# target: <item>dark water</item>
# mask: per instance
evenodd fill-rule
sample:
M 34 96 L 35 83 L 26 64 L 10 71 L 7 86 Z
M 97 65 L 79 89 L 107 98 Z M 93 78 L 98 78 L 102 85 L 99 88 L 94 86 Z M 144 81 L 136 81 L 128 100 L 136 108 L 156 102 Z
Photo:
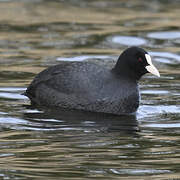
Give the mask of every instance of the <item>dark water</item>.
M 180 46 L 180 18 L 179 14 L 180 0 L 154 0 L 150 1 L 136 0 L 131 1 L 121 0 L 96 0 L 86 1 L 82 0 L 52 1 L 45 0 L 23 1 L 0 0 L 0 7 L 0 179 L 7 179 L 116 179 L 180 179 Z M 147 74 L 140 82 L 141 93 L 142 97 L 141 104 L 136 116 L 116 116 L 100 114 L 66 111 L 37 110 L 30 107 L 28 99 L 21 95 L 35 75 L 46 67 L 56 64 L 61 60 L 90 61 L 92 57 L 99 63 L 111 66 L 126 46 L 136 45 L 145 48 L 152 56 L 161 74 L 160 79 Z

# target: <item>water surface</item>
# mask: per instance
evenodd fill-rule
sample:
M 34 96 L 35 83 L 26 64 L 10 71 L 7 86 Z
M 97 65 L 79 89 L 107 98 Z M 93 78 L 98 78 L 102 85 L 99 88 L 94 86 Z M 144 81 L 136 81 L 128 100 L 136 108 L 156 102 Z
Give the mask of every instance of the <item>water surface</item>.
M 5 179 L 113 179 L 175 179 L 180 178 L 179 164 L 180 160 L 180 64 L 180 19 L 179 12 L 180 4 L 178 0 L 156 0 L 148 1 L 136 0 L 132 1 L 118 0 L 109 1 L 105 0 L 91 1 L 74 0 L 60 1 L 37 0 L 29 1 L 0 1 L 0 161 L 0 178 Z M 161 74 L 159 79 L 150 74 L 143 77 L 140 83 L 141 95 L 141 105 L 136 115 L 126 116 L 116 116 L 76 111 L 53 111 L 49 109 L 38 109 L 31 107 L 28 99 L 21 94 L 37 73 L 46 68 L 56 64 L 60 61 L 91 61 L 112 67 L 121 52 L 130 45 L 140 46 L 146 49 L 151 55 Z

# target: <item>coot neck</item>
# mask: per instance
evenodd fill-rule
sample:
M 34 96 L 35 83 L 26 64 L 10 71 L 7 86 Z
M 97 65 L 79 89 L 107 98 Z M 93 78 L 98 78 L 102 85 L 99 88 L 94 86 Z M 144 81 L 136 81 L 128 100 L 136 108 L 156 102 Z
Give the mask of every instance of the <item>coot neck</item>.
M 131 67 L 128 62 L 128 59 L 124 57 L 124 54 L 122 54 L 118 59 L 117 63 L 115 65 L 112 70 L 112 73 L 116 75 L 117 76 L 121 77 L 125 79 L 129 79 L 133 81 L 137 81 L 141 78 L 142 74 L 137 73 L 134 69 L 136 68 Z
M 132 81 L 136 81 L 136 82 L 141 78 L 137 76 L 136 75 L 132 70 L 131 70 L 127 67 L 128 66 L 121 63 L 121 65 L 117 64 L 113 67 L 115 68 L 112 68 L 111 72 L 117 77 L 125 79 L 128 79 Z

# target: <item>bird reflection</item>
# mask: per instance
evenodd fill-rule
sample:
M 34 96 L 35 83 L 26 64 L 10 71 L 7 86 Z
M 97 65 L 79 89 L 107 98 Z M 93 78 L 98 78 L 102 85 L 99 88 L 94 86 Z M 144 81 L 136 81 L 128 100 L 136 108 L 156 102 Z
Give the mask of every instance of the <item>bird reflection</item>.
M 27 106 L 26 104 L 26 111 L 23 116 L 25 116 L 23 118 L 31 122 L 31 124 L 36 123 L 41 124 L 42 126 L 38 128 L 49 127 L 49 129 L 53 129 L 53 128 L 57 130 L 57 128 L 61 129 L 65 128 L 74 129 L 79 129 L 85 130 L 90 129 L 88 130 L 115 132 L 129 133 L 133 133 L 139 131 L 138 123 L 136 118 L 136 114 L 128 115 L 115 115 L 111 114 L 99 113 L 80 111 L 75 110 L 59 109 L 61 108 L 55 109 L 41 109 L 41 108 L 35 111 L 31 111 L 36 109 L 35 108 L 35 107 L 29 105 Z

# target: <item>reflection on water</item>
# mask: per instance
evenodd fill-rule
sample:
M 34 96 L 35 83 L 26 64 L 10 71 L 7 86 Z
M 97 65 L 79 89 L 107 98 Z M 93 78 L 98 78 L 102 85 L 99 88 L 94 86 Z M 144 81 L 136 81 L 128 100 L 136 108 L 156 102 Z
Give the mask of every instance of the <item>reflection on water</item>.
M 167 38 L 168 40 L 180 38 L 180 31 L 178 32 L 170 31 L 168 32 L 157 32 L 149 33 L 147 36 L 151 38 L 158 39 L 166 40 Z
M 175 179 L 180 177 L 179 164 L 180 148 L 179 141 L 180 133 L 179 129 L 180 109 L 179 99 L 180 95 L 180 62 L 180 42 L 179 11 L 180 5 L 179 1 L 161 0 L 144 1 L 140 0 L 129 1 L 119 0 L 100 0 L 84 1 L 80 0 L 54 1 L 42 0 L 24 1 L 0 1 L 0 122 L 0 178 L 5 179 L 78 179 L 92 178 L 111 179 Z M 150 75 L 145 76 L 140 83 L 141 95 L 141 104 L 137 114 L 128 116 L 117 116 L 98 113 L 90 113 L 78 111 L 68 111 L 61 109 L 56 110 L 44 109 L 37 109 L 29 105 L 29 101 L 25 96 L 21 95 L 35 75 L 42 70 L 61 61 L 91 61 L 112 67 L 119 55 L 126 47 L 131 45 L 142 46 L 152 55 L 153 59 L 161 74 L 161 79 Z
M 112 42 L 115 43 L 128 46 L 141 46 L 147 43 L 147 41 L 145 39 L 137 37 L 123 36 L 116 36 L 112 38 Z
M 35 122 L 34 120 L 38 121 L 38 118 L 40 122 L 47 119 L 49 123 L 50 122 L 56 122 L 61 123 L 59 127 L 57 125 L 54 130 L 58 129 L 59 130 L 79 130 L 86 131 L 86 128 L 90 128 L 89 132 L 90 130 L 91 132 L 91 128 L 96 131 L 111 131 L 130 132 L 137 131 L 138 129 L 138 124 L 136 120 L 136 116 L 135 115 L 123 116 L 118 116 L 106 114 L 75 111 L 70 111 L 60 109 L 56 110 L 47 110 L 42 113 L 24 113 L 24 115 L 23 119 L 33 120 L 33 122 Z M 53 128 L 51 125 L 49 127 Z M 46 120 L 46 124 L 47 126 L 47 122 Z
M 57 60 L 62 61 L 84 61 L 90 59 L 102 59 L 100 60 L 108 58 L 110 56 L 98 55 L 85 55 L 87 56 L 84 55 L 82 56 L 69 57 L 65 58 L 61 57 L 57 58 Z

